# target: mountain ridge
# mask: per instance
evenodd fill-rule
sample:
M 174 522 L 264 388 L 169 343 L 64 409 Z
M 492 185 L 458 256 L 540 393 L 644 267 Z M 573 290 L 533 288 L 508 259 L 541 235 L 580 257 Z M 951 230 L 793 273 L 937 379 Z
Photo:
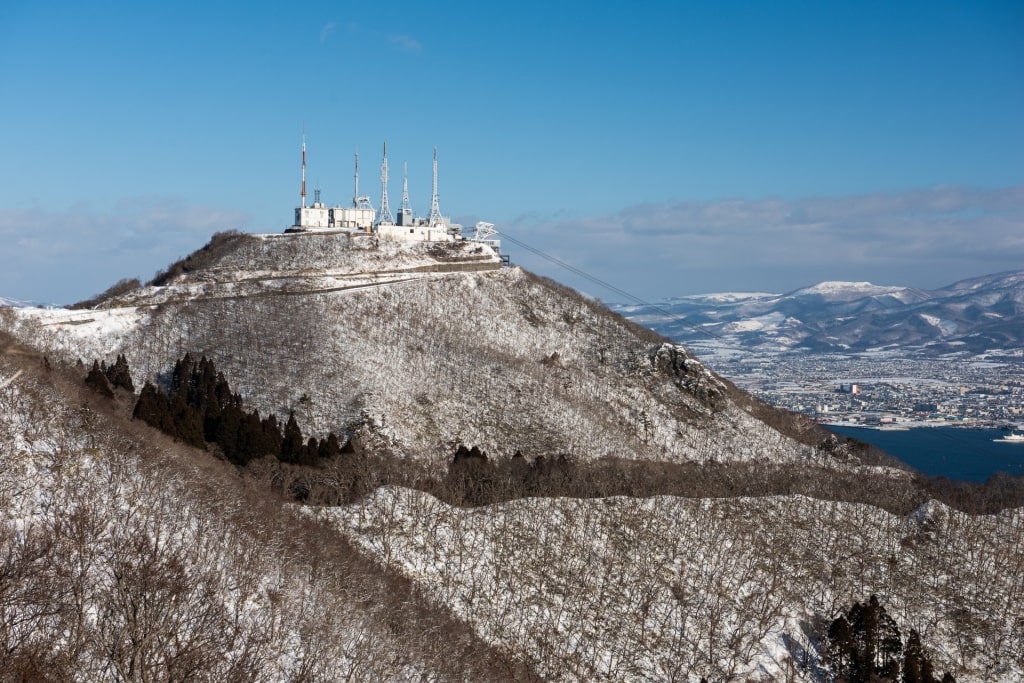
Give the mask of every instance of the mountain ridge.
M 375 236 L 326 235 L 234 236 L 201 257 L 201 267 L 183 268 L 159 285 L 149 284 L 101 301 L 87 311 L 15 309 L 18 334 L 72 361 L 113 360 L 120 353 L 128 357 L 136 385 L 159 380 L 184 353 L 209 356 L 260 413 L 296 414 L 305 433 L 341 432 L 357 424 L 372 428 L 394 451 L 441 463 L 460 443 L 477 446 L 494 455 L 508 457 L 518 450 L 531 456 L 618 457 L 676 461 L 720 459 L 790 459 L 809 448 L 759 421 L 731 400 L 727 386 L 687 352 L 564 287 L 514 268 L 504 268 L 489 248 L 471 242 L 439 245 L 388 242 Z M 311 363 L 311 353 L 331 362 Z
M 952 354 L 977 354 L 989 351 L 1012 351 L 1024 345 L 1024 271 L 1009 271 L 962 280 L 934 290 L 894 286 L 879 286 L 864 282 L 823 282 L 782 294 L 733 292 L 676 297 L 652 304 L 613 304 L 611 308 L 680 342 L 705 347 L 717 343 L 769 353 L 875 352 L 892 348 L 914 356 L 931 357 Z

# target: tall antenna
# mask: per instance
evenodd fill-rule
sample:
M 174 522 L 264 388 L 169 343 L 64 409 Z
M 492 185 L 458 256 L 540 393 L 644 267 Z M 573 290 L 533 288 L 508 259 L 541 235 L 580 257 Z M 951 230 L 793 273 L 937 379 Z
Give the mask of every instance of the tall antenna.
M 302 170 L 301 193 L 301 207 L 306 209 L 306 147 L 304 131 L 303 130 L 302 141 Z
M 353 207 L 358 207 L 359 199 L 359 155 L 357 149 L 354 154 L 354 184 L 353 203 Z
M 430 214 L 428 220 L 428 226 L 433 227 L 443 225 L 444 221 L 439 208 L 438 192 L 437 188 L 438 184 L 437 165 L 437 150 L 435 145 L 433 153 L 433 171 L 432 198 Z
M 408 190 L 407 167 L 407 162 L 403 162 L 403 193 L 400 213 L 407 215 L 412 215 L 412 211 L 409 198 Z
M 357 150 L 355 156 L 354 189 L 353 204 L 353 208 L 373 210 L 369 196 L 361 195 L 359 193 L 359 155 Z
M 381 180 L 382 188 L 381 207 L 378 216 L 378 224 L 393 224 L 394 220 L 391 214 L 389 207 L 387 190 L 388 178 L 388 168 L 386 152 L 386 142 L 385 140 L 381 172 Z

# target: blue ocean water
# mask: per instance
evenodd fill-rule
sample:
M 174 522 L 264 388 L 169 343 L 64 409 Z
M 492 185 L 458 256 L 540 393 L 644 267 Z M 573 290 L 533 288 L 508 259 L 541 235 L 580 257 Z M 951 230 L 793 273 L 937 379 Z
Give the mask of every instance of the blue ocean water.
M 876 446 L 925 474 L 941 476 L 961 481 L 982 482 L 997 472 L 1024 476 L 1024 443 L 998 443 L 993 440 L 1005 436 L 1010 432 L 993 429 L 969 429 L 949 427 L 925 427 L 906 430 L 884 430 L 856 427 L 842 427 L 828 426 L 836 433 L 852 437 Z

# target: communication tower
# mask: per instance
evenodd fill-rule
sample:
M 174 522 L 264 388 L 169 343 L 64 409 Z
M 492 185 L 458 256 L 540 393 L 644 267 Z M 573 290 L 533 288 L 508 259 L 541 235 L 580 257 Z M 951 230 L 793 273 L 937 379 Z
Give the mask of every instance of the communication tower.
M 408 192 L 408 183 L 407 162 L 403 162 L 403 190 L 401 206 L 398 212 L 397 220 L 397 224 L 401 226 L 408 226 L 413 224 L 414 220 L 414 215 L 412 210 Z
M 381 182 L 382 186 L 381 207 L 378 216 L 378 224 L 393 224 L 394 220 L 389 208 L 387 189 L 388 179 L 388 168 L 386 152 L 386 140 L 384 144 L 383 158 L 381 168 Z
M 412 212 L 408 190 L 407 166 L 407 162 L 403 162 L 403 195 L 400 210 L 407 213 L 412 214 Z
M 442 226 L 444 223 L 444 219 L 441 214 L 439 207 L 438 191 L 437 154 L 437 150 L 435 145 L 433 152 L 433 170 L 432 199 L 430 213 L 428 220 L 428 226 L 433 227 Z
M 301 167 L 302 171 L 301 176 L 301 208 L 306 208 L 306 145 L 304 132 L 303 131 L 302 140 L 302 163 Z

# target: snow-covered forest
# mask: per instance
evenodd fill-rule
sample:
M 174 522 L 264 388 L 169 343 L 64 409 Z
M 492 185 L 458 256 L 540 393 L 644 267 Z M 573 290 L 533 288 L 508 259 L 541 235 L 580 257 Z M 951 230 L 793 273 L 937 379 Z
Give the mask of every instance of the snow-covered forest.
M 33 680 L 783 680 L 826 681 L 838 673 L 827 636 L 832 621 L 874 596 L 904 638 L 959 681 L 1010 681 L 1024 676 L 1024 519 L 1020 481 L 1002 480 L 974 488 L 926 480 L 871 450 L 836 438 L 805 420 L 757 403 L 670 342 L 564 287 L 501 263 L 485 246 L 388 243 L 369 236 L 223 236 L 143 286 L 122 286 L 78 309 L 0 308 L 0 647 L 0 668 Z M 348 445 L 319 459 L 280 461 L 265 453 L 231 454 L 202 434 L 178 441 L 130 417 L 137 398 L 121 384 L 107 399 L 82 383 L 95 361 L 130 373 L 133 386 L 170 388 L 175 366 L 186 355 L 213 363 L 243 408 L 292 422 L 317 440 L 334 433 Z

